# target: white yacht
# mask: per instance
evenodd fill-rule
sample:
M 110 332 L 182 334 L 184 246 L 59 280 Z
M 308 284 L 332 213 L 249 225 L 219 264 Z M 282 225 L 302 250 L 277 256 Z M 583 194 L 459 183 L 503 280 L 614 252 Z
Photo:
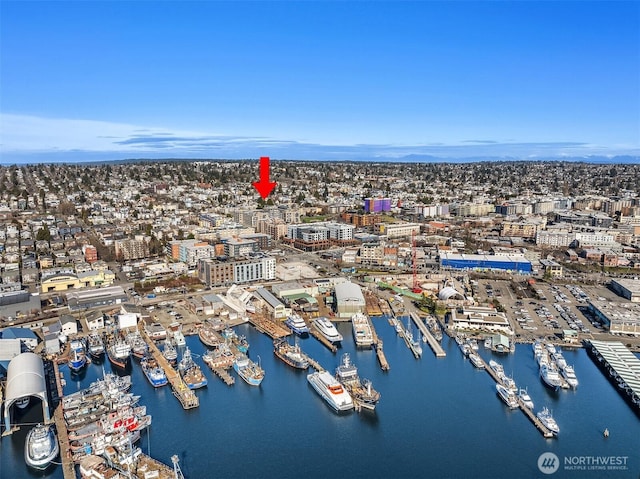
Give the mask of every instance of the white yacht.
M 533 410 L 534 406 L 534 404 L 530 396 L 527 391 L 527 389 L 520 388 L 519 391 L 518 396 L 521 400 L 524 405 L 529 409 Z
M 25 442 L 25 448 L 24 455 L 26 464 L 33 468 L 43 470 L 48 467 L 58 454 L 59 450 L 59 446 L 55 434 L 53 427 L 50 425 L 38 424 L 28 432 Z
M 479 369 L 483 369 L 485 368 L 485 364 L 484 363 L 478 354 L 472 353 L 468 356 L 471 362 L 475 367 Z
M 338 380 L 327 371 L 313 372 L 306 377 L 308 381 L 316 391 L 331 407 L 337 411 L 347 411 L 353 409 L 354 405 L 353 401 L 350 395 Z
M 553 354 L 553 358 L 555 361 L 557 366 L 560 370 L 564 369 L 567 365 L 567 363 L 564 357 L 561 352 L 557 350 L 555 354 Z
M 302 317 L 295 313 L 292 313 L 284 322 L 294 333 L 303 336 L 308 335 L 309 329 L 306 323 Z
M 579 383 L 573 367 L 574 366 L 568 365 L 566 365 L 561 371 L 562 376 L 564 377 L 567 382 L 572 388 L 576 388 L 577 387 Z
M 557 435 L 559 432 L 559 427 L 555 420 L 550 412 L 546 406 L 541 411 L 536 414 L 539 420 L 553 433 Z
M 514 393 L 500 384 L 496 384 L 496 389 L 498 394 L 503 401 L 510 409 L 514 409 L 518 407 L 518 402 L 516 397 Z
M 343 336 L 338 332 L 334 324 L 325 317 L 320 317 L 312 321 L 317 330 L 328 340 L 333 343 L 339 342 L 343 340 Z
M 562 385 L 561 379 L 557 369 L 556 369 L 555 365 L 550 364 L 548 365 L 543 363 L 540 367 L 540 376 L 545 384 L 549 387 L 556 390 Z
M 361 313 L 356 313 L 351 317 L 353 334 L 356 346 L 361 347 L 371 347 L 373 343 L 373 332 L 367 316 Z

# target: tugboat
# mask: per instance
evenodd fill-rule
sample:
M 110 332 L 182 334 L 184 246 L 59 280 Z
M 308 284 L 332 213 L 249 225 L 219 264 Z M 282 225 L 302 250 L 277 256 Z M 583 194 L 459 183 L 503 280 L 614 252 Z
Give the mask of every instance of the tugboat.
M 26 464 L 31 467 L 36 469 L 43 470 L 48 467 L 59 453 L 59 447 L 53 427 L 49 425 L 38 424 L 28 432 L 25 442 L 25 446 L 24 455 Z
M 336 379 L 342 384 L 352 397 L 357 409 L 364 408 L 373 412 L 380 398 L 380 393 L 373 388 L 371 381 L 359 378 L 357 367 L 351 362 L 349 353 L 344 353 L 342 357 L 342 362 L 336 369 Z

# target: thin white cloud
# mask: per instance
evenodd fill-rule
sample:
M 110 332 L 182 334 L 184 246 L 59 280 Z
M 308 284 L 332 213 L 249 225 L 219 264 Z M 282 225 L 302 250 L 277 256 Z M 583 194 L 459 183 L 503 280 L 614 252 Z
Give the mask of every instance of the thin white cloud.
M 162 158 L 251 158 L 268 155 L 276 158 L 334 160 L 358 160 L 377 159 L 415 161 L 427 161 L 431 158 L 449 159 L 476 158 L 555 158 L 594 155 L 639 155 L 639 147 L 612 148 L 578 141 L 501 141 L 490 138 L 462 139 L 455 143 L 417 142 L 413 144 L 330 144 L 286 138 L 274 138 L 259 136 L 241 136 L 199 131 L 175 130 L 171 128 L 92 120 L 51 118 L 6 113 L 0 115 L 0 162 L 61 161 L 85 161 L 89 159 Z

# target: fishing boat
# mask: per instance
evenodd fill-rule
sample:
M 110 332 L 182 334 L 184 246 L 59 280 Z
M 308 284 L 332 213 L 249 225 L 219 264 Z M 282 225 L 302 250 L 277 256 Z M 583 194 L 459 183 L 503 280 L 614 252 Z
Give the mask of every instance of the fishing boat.
M 292 330 L 296 334 L 304 337 L 308 336 L 309 330 L 308 326 L 302 317 L 295 313 L 291 313 L 283 323 Z
M 125 340 L 129 345 L 133 356 L 138 359 L 142 359 L 147 355 L 149 350 L 148 345 L 144 340 L 139 332 L 137 330 L 128 334 L 127 335 Z
M 534 404 L 533 401 L 528 393 L 526 388 L 520 388 L 518 394 L 519 399 L 521 400 L 525 407 L 526 407 L 531 410 L 535 409 L 534 408 Z
M 205 346 L 212 347 L 217 347 L 220 343 L 220 337 L 213 327 L 209 326 L 210 325 L 206 325 L 199 328 L 198 332 L 198 336 L 200 340 Z
M 218 347 L 204 353 L 202 357 L 206 365 L 212 370 L 220 368 L 225 369 L 232 367 L 235 357 L 227 341 L 219 343 Z
M 328 340 L 333 343 L 337 343 L 343 340 L 343 336 L 338 332 L 334 324 L 325 317 L 319 317 L 313 321 L 313 324 L 319 332 L 321 334 Z
M 296 337 L 295 345 L 291 345 L 285 338 L 281 338 L 274 340 L 274 354 L 284 362 L 292 367 L 299 369 L 307 369 L 309 366 L 309 361 L 307 356 L 302 351 L 299 345 Z
M 177 363 L 178 353 L 176 348 L 170 340 L 166 339 L 164 342 L 164 344 L 162 352 L 163 356 L 171 365 L 175 366 Z
M 160 387 L 166 385 L 168 381 L 167 377 L 164 371 L 159 365 L 155 358 L 151 356 L 147 356 L 141 360 L 141 367 L 145 375 L 150 383 L 153 387 Z
M 107 356 L 112 365 L 122 369 L 126 369 L 130 364 L 131 347 L 122 338 L 118 337 L 110 343 L 107 349 Z
M 105 351 L 105 347 L 103 339 L 101 335 L 95 332 L 90 334 L 87 338 L 87 349 L 90 357 L 96 360 L 100 360 L 104 357 Z
M 559 432 L 559 427 L 548 408 L 544 407 L 541 411 L 539 411 L 536 415 L 541 422 L 556 436 Z
M 357 367 L 351 361 L 349 353 L 343 353 L 341 363 L 336 369 L 335 377 L 344 386 L 351 396 L 358 409 L 362 408 L 373 411 L 380 399 L 380 393 L 374 389 L 370 380 L 359 377 Z
M 25 443 L 24 456 L 26 464 L 31 467 L 36 469 L 43 470 L 47 468 L 59 453 L 59 445 L 52 425 L 38 424 L 27 433 Z
M 244 353 L 239 353 L 234 361 L 233 366 L 234 369 L 243 380 L 248 384 L 254 386 L 259 386 L 264 378 L 264 371 L 261 367 L 260 364 L 253 361 Z
M 514 409 L 518 407 L 518 402 L 515 394 L 510 390 L 505 387 L 501 384 L 496 384 L 496 389 L 499 396 L 502 400 L 510 409 Z
M 208 382 L 201 369 L 194 361 L 190 350 L 187 346 L 178 365 L 178 369 L 182 378 L 189 388 L 190 389 L 198 389 L 207 386 Z
M 307 376 L 307 380 L 320 396 L 337 412 L 350 410 L 354 408 L 354 404 L 350 395 L 339 381 L 327 371 L 313 372 Z
M 85 345 L 83 341 L 79 339 L 75 339 L 70 342 L 69 357 L 69 369 L 74 373 L 76 373 L 86 366 L 87 362 L 87 357 L 86 352 Z
M 238 339 L 234 343 L 239 352 L 245 353 L 245 355 L 248 351 L 249 347 L 248 339 L 247 341 L 246 336 L 242 335 L 237 338 Z
M 362 313 L 356 313 L 351 318 L 354 341 L 355 341 L 357 347 L 370 348 L 373 344 L 373 331 L 368 317 Z

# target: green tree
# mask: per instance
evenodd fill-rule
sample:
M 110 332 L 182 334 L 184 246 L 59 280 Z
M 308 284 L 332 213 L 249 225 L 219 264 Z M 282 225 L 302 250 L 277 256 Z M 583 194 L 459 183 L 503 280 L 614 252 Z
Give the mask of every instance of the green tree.
M 50 230 L 49 229 L 47 225 L 46 224 L 36 232 L 36 240 L 39 241 L 45 241 L 50 242 L 51 236 Z

